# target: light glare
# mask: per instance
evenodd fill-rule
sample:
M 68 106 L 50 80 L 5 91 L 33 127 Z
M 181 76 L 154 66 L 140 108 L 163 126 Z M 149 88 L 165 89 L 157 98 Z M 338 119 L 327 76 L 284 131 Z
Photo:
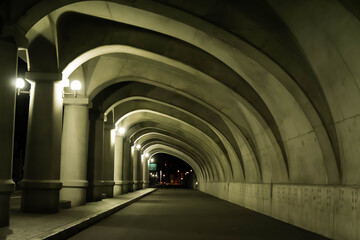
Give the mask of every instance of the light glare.
M 17 78 L 16 81 L 16 88 L 21 89 L 23 89 L 25 86 L 25 81 L 21 78 Z
M 145 153 L 145 157 L 148 158 L 149 156 L 149 154 L 147 153 Z
M 118 131 L 120 133 L 118 134 L 122 134 L 121 135 L 125 133 L 125 128 L 121 127 L 120 127 Z
M 136 150 L 137 148 L 139 150 L 141 147 L 141 145 L 137 144 L 136 146 Z
M 71 83 L 71 88 L 73 91 L 77 91 L 81 90 L 82 85 L 80 81 L 78 80 L 73 80 Z

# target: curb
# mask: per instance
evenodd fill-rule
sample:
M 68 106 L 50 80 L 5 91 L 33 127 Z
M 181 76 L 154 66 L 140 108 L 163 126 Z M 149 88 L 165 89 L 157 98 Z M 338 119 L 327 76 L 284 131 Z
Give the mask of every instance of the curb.
M 71 223 L 60 228 L 55 229 L 48 232 L 32 239 L 35 240 L 43 239 L 46 240 L 58 240 L 67 239 L 76 234 L 87 228 L 104 219 L 124 208 L 130 205 L 140 199 L 156 191 L 158 189 L 154 189 L 140 196 L 134 198 L 128 201 L 103 212 L 95 214 L 89 217 L 81 219 L 77 221 Z

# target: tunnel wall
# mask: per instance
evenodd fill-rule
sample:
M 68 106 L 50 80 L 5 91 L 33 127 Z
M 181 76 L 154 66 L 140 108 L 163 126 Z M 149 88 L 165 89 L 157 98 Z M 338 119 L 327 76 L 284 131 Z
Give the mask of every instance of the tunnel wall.
M 197 180 L 195 173 L 191 173 L 187 176 L 185 176 L 186 178 L 185 177 L 186 181 L 186 187 L 190 189 L 197 189 L 197 188 L 196 184 Z
M 199 185 L 199 190 L 206 193 L 241 206 L 266 215 L 333 239 L 360 239 L 360 215 L 358 197 L 360 191 L 359 187 L 351 186 L 327 185 L 310 185 L 288 184 L 260 184 L 238 183 L 219 183 L 201 182 Z

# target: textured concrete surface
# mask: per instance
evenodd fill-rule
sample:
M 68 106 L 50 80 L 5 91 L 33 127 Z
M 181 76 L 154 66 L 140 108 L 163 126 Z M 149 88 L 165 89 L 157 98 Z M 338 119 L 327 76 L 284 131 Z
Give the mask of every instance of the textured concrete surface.
M 360 204 L 357 197 L 360 195 L 360 190 L 358 186 L 320 185 L 286 184 L 260 184 L 238 183 L 205 183 L 199 182 L 199 190 L 249 209 L 262 213 L 285 222 L 287 222 L 312 232 L 315 232 L 332 239 L 357 239 L 359 230 L 360 220 L 359 214 Z
M 360 110 L 359 106 L 360 98 L 360 1 L 352 0 L 287 1 L 279 0 L 254 1 L 184 0 L 103 0 L 91 1 L 5 0 L 0 2 L 0 78 L 4 87 L 0 91 L 0 152 L 4 153 L 0 160 L 0 227 L 8 224 L 9 195 L 14 190 L 11 178 L 13 132 L 14 90 L 13 82 L 16 77 L 16 60 L 18 49 L 21 58 L 28 63 L 31 79 L 46 80 L 31 86 L 30 118 L 27 136 L 25 178 L 25 210 L 40 212 L 50 205 L 56 211 L 60 185 L 59 176 L 65 188 L 89 184 L 88 201 L 101 199 L 103 193 L 112 192 L 111 186 L 115 184 L 117 193 L 130 191 L 141 184 L 131 156 L 131 146 L 139 143 L 141 152 L 151 156 L 159 152 L 171 154 L 188 162 L 196 174 L 201 190 L 219 197 L 267 214 L 281 220 L 339 240 L 360 239 L 360 216 L 358 202 L 360 179 Z M 54 103 L 62 101 L 61 94 L 51 91 L 53 84 L 45 75 L 62 73 L 63 82 L 79 80 L 84 87 L 74 95 L 89 99 L 90 122 L 87 140 L 79 131 L 70 131 L 72 140 L 65 141 L 77 150 L 63 149 L 62 168 L 59 163 L 61 107 Z M 113 148 L 109 144 L 109 133 L 104 134 L 104 125 L 114 125 L 127 129 L 122 138 L 121 153 L 118 147 L 116 161 L 112 160 Z M 84 192 L 71 189 L 72 202 L 84 197 Z M 66 152 L 73 158 L 82 149 L 89 150 L 71 161 Z M 70 142 L 81 140 L 82 144 L 80 148 Z M 64 84 L 63 91 L 72 93 L 71 89 Z M 77 168 L 75 163 L 83 163 L 84 167 Z M 86 176 L 75 175 L 86 171 Z M 62 180 L 78 180 L 71 183 Z M 67 132 L 65 123 L 63 134 Z
M 156 189 L 149 188 L 111 198 L 105 199 L 99 202 L 95 202 L 89 203 L 83 206 L 75 207 L 70 209 L 62 210 L 56 214 L 27 214 L 19 211 L 19 206 L 21 200 L 19 196 L 12 197 L 12 203 L 10 227 L 4 227 L 0 228 L 0 239 L 4 240 L 47 239 L 66 239 L 67 237 L 72 235 L 112 214 L 122 208 L 127 206 L 142 197 L 154 191 Z
M 239 239 L 243 240 L 268 239 L 280 240 L 284 239 L 315 240 L 328 239 L 309 232 L 252 211 L 246 209 L 195 190 L 181 189 L 168 189 L 166 190 L 159 190 L 87 229 L 72 237 L 71 240 L 90 239 L 191 239 Z

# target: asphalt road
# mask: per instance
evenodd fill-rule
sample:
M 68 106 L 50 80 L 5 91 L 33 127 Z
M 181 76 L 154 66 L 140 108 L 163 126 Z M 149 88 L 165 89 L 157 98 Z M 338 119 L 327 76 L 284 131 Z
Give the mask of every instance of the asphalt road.
M 105 240 L 110 239 L 122 239 L 127 240 L 138 239 L 151 240 L 202 239 L 207 240 L 218 239 L 222 240 L 226 239 L 253 240 L 257 239 L 292 240 L 317 240 L 328 239 L 260 214 L 254 212 L 241 207 L 197 191 L 184 189 L 166 189 L 157 191 L 120 211 L 104 220 L 81 232 L 69 239 L 84 239 L 88 240 L 93 239 Z

